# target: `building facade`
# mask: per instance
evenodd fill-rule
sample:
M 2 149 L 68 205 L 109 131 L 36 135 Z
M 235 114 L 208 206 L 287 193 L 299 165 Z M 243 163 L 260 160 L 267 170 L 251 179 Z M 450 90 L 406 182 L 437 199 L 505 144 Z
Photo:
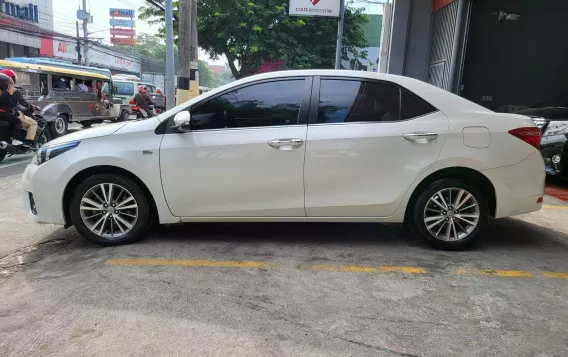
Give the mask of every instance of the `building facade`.
M 565 18 L 568 13 L 568 1 L 540 0 L 393 0 L 389 50 L 385 72 L 417 78 L 462 96 L 490 109 L 503 112 L 511 112 L 528 107 L 539 106 L 568 106 L 568 67 L 565 62 L 568 57 L 568 41 L 564 35 L 568 32 L 568 22 Z
M 41 45 L 41 38 L 37 34 L 45 31 L 49 32 L 53 31 L 53 13 L 52 0 L 0 0 L 0 58 L 30 56 L 38 56 Z

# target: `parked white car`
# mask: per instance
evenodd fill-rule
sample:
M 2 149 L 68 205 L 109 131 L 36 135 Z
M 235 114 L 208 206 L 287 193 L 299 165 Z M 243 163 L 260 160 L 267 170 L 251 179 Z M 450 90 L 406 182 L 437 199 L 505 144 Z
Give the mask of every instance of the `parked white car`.
M 420 236 L 438 248 L 459 249 L 470 245 L 479 239 L 490 215 L 497 218 L 535 211 L 541 209 L 545 176 L 543 160 L 538 149 L 541 134 L 530 118 L 511 114 L 498 114 L 441 89 L 411 78 L 365 72 L 321 70 L 268 73 L 250 77 L 211 91 L 156 117 L 144 120 L 103 126 L 57 138 L 39 151 L 23 175 L 24 200 L 30 217 L 34 222 L 73 225 L 89 240 L 104 245 L 122 244 L 140 239 L 152 223 L 170 224 L 184 222 L 405 222 Z

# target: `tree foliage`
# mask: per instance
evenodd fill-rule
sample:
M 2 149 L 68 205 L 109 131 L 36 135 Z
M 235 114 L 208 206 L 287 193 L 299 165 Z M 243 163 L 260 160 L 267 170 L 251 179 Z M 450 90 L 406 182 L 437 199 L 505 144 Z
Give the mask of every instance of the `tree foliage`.
M 199 46 L 215 60 L 225 54 L 234 77 L 238 79 L 255 73 L 262 61 L 280 59 L 285 60 L 288 68 L 302 69 L 311 68 L 334 68 L 337 27 L 337 19 L 330 19 L 303 17 L 293 17 L 288 15 L 288 4 L 286 0 L 198 0 L 198 36 Z M 362 13 L 362 9 L 356 9 L 348 5 L 345 12 L 345 21 L 342 54 L 342 60 L 349 61 L 348 53 L 355 54 L 355 59 L 350 61 L 351 65 L 357 67 L 358 58 L 366 58 L 366 52 L 359 49 L 366 47 L 362 26 L 369 21 L 368 16 Z M 149 4 L 140 9 L 139 18 L 153 24 L 161 24 L 160 35 L 164 35 L 164 11 Z M 173 1 L 174 14 L 177 15 L 179 1 Z M 177 34 L 177 21 L 174 21 L 174 34 Z

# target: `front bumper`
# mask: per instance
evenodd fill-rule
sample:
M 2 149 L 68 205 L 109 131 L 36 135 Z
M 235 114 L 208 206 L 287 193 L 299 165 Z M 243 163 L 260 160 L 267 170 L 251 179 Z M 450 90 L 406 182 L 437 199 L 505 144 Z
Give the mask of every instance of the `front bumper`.
M 480 171 L 492 182 L 495 189 L 496 197 L 496 207 L 495 218 L 499 218 L 537 211 L 542 208 L 542 203 L 537 203 L 538 199 L 544 196 L 544 187 L 546 174 L 542 157 L 539 152 L 535 152 L 521 162 L 514 165 Z
M 39 166 L 33 164 L 29 164 L 24 172 L 22 179 L 23 199 L 25 210 L 29 219 L 37 223 L 46 223 L 64 225 L 65 221 L 63 209 L 62 205 L 65 186 L 68 181 L 56 173 L 63 173 L 70 163 L 64 153 L 47 162 Z

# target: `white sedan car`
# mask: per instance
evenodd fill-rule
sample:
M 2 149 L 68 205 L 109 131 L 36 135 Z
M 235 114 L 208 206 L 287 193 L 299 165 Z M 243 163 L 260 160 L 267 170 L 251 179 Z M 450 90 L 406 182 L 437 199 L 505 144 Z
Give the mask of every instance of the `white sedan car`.
M 365 72 L 322 70 L 278 72 L 249 77 L 209 92 L 154 118 L 104 126 L 78 132 L 56 139 L 39 151 L 23 175 L 24 200 L 30 217 L 35 222 L 73 226 L 88 239 L 102 245 L 122 244 L 140 239 L 153 223 L 212 222 L 404 222 L 417 234 L 438 248 L 457 249 L 472 245 L 479 237 L 490 216 L 497 218 L 539 210 L 542 204 L 545 175 L 543 160 L 539 152 L 540 132 L 529 117 L 496 113 L 441 89 L 411 78 Z

